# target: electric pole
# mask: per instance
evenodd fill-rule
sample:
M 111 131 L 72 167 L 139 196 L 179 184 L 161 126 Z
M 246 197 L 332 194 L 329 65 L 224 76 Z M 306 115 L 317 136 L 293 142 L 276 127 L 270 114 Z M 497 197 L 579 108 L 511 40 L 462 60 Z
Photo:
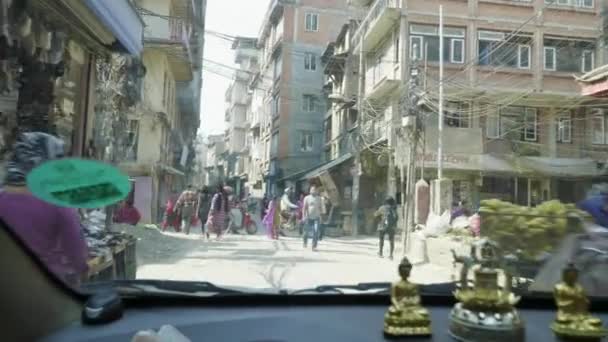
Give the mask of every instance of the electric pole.
M 363 125 L 362 118 L 364 90 L 365 72 L 364 65 L 363 36 L 362 34 L 359 43 L 359 56 L 358 79 L 357 110 L 358 120 L 358 132 L 355 132 L 354 140 L 354 169 L 352 175 L 353 179 L 352 192 L 352 236 L 358 236 L 359 220 L 359 197 L 360 187 L 361 165 L 361 153 L 364 146 L 361 146 L 361 141 L 360 137 L 362 125 Z
M 419 83 L 419 70 L 417 56 L 413 55 L 410 65 L 410 71 L 407 89 L 404 93 L 402 100 L 401 110 L 402 114 L 402 138 L 408 146 L 407 164 L 402 160 L 401 164 L 402 196 L 404 200 L 403 227 L 402 241 L 404 254 L 408 253 L 409 245 L 409 234 L 411 229 L 414 225 L 414 200 L 413 196 L 416 176 L 416 168 L 418 141 L 421 134 L 420 106 L 422 98 Z M 414 44 L 414 52 L 418 49 Z M 405 189 L 402 188 L 405 183 Z M 403 169 L 406 165 L 406 170 Z

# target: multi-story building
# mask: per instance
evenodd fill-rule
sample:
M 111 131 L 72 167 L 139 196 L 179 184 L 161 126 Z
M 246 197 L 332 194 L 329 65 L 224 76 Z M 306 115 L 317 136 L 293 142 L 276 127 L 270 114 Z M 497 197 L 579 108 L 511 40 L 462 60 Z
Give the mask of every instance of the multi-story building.
M 121 165 L 135 181 L 135 205 L 141 211 L 143 222 L 158 222 L 161 218 L 161 207 L 172 193 L 183 190 L 189 179 L 195 153 L 193 148 L 199 123 L 200 99 L 202 79 L 201 66 L 204 41 L 203 37 L 206 1 L 202 0 L 189 1 L 185 0 L 139 0 L 135 2 L 146 25 L 144 32 L 144 49 L 142 60 L 146 70 L 143 88 L 142 103 L 138 111 L 129 119 L 129 144 L 135 146 L 128 159 Z
M 253 139 L 259 139 L 256 144 L 256 158 L 251 162 L 257 167 L 261 167 L 263 173 L 249 178 L 250 183 L 267 192 L 276 192 L 281 179 L 319 163 L 323 144 L 322 136 L 323 118 L 326 111 L 326 105 L 323 100 L 322 89 L 324 77 L 321 67 L 320 58 L 328 42 L 334 39 L 350 15 L 346 8 L 346 0 L 303 0 L 299 1 L 273 0 L 270 4 L 262 25 L 257 41 L 259 50 L 259 71 L 253 78 L 250 84 L 252 91 L 252 117 L 253 121 L 250 125 L 253 147 Z
M 419 164 L 424 166 L 426 178 L 435 179 L 437 165 L 439 60 L 443 59 L 445 74 L 443 149 L 444 176 L 453 180 L 453 201 L 462 199 L 475 206 L 484 198 L 502 198 L 525 205 L 554 198 L 570 202 L 579 199 L 589 185 L 603 175 L 600 165 L 607 150 L 604 113 L 590 98 L 582 95 L 572 74 L 583 74 L 606 61 L 600 40 L 602 32 L 601 1 L 498 0 L 438 1 L 412 0 L 352 0 L 351 4 L 361 6 L 366 14 L 351 39 L 352 53 L 362 55 L 363 82 L 357 97 L 359 138 L 357 143 L 361 151 L 362 173 L 360 191 L 365 191 L 365 198 L 382 198 L 399 192 L 397 164 L 401 163 L 407 149 L 401 136 L 402 112 L 400 104 L 416 59 L 421 80 L 419 88 L 424 100 L 425 153 L 420 155 Z M 439 5 L 443 5 L 444 20 L 443 55 L 439 52 Z M 336 137 L 333 132 L 326 141 L 331 145 Z M 337 158 L 330 146 L 329 159 Z
M 219 134 L 217 135 L 211 135 L 206 138 L 206 153 L 204 169 L 204 184 L 208 186 L 215 186 L 219 182 L 224 180 L 224 170 L 222 157 L 225 153 L 225 138 L 223 134 Z
M 225 122 L 226 120 L 226 133 L 225 138 L 226 142 L 225 161 L 227 167 L 226 174 L 228 178 L 228 182 L 234 186 L 237 193 L 241 193 L 244 184 L 247 180 L 250 160 L 249 147 L 248 120 L 251 107 L 252 95 L 249 89 L 249 83 L 252 77 L 258 70 L 258 50 L 256 46 L 257 38 L 237 37 L 233 43 L 232 48 L 235 52 L 235 62 L 238 66 L 235 71 L 233 81 L 226 91 L 225 95 L 226 105 Z

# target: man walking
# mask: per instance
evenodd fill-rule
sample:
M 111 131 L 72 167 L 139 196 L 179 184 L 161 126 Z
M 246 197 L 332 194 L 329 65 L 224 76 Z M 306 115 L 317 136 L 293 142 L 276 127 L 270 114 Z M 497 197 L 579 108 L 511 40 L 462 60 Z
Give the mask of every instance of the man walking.
M 305 227 L 303 243 L 305 249 L 307 246 L 309 235 L 312 235 L 312 250 L 317 252 L 317 248 L 319 233 L 319 228 L 322 211 L 322 200 L 316 187 L 312 186 L 310 190 L 310 194 L 305 197 L 304 199 L 302 216 Z
M 193 217 L 197 214 L 198 202 L 198 196 L 196 192 L 194 192 L 192 185 L 188 185 L 185 191 L 184 190 L 178 199 L 176 208 L 181 209 L 181 229 L 187 234 L 189 234 L 192 223 Z

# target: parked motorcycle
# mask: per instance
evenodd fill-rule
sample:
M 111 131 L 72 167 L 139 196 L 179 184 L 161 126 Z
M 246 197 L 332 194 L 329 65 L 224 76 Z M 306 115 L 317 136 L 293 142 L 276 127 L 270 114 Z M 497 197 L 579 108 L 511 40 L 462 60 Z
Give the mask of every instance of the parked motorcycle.
M 233 232 L 237 232 L 244 229 L 249 235 L 253 235 L 257 233 L 258 229 L 258 224 L 253 218 L 249 211 L 245 208 L 247 203 L 241 203 L 236 206 L 230 210 L 229 217 L 229 221 L 227 231 L 228 233 Z

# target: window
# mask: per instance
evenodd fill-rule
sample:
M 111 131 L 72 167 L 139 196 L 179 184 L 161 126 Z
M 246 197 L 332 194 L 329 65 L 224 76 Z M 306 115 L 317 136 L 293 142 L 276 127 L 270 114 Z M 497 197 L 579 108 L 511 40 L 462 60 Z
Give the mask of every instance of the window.
M 556 49 L 552 47 L 545 47 L 544 50 L 544 69 L 547 70 L 552 71 L 556 70 Z
M 278 132 L 272 135 L 270 149 L 270 155 L 272 156 L 276 156 L 278 152 L 279 134 Z
M 279 80 L 281 76 L 282 68 L 282 59 L 280 55 L 279 56 L 278 54 L 273 63 L 273 79 L 275 82 Z
M 410 39 L 410 55 L 411 59 L 420 60 L 422 60 L 423 56 L 423 38 L 420 36 L 411 36 Z
M 564 72 L 586 72 L 591 70 L 594 66 L 595 43 L 590 41 L 585 41 L 561 38 L 544 38 L 545 64 L 545 70 L 554 70 Z
M 314 95 L 303 95 L 303 102 L 302 107 L 303 111 L 308 112 L 314 112 L 316 107 L 316 100 Z
M 465 128 L 469 128 L 469 115 L 468 106 L 466 103 L 458 102 L 446 102 L 446 107 L 444 115 L 445 124 L 450 127 Z
M 572 121 L 571 114 L 565 114 L 557 118 L 557 141 L 563 143 L 572 143 Z
M 136 161 L 137 159 L 138 136 L 139 122 L 138 120 L 129 120 L 126 135 L 126 141 L 127 160 Z
M 271 113 L 273 118 L 278 117 L 280 114 L 280 97 L 277 93 L 276 95 L 274 95 L 271 101 Z
M 319 15 L 315 13 L 306 13 L 305 16 L 305 30 L 308 32 L 317 32 L 318 30 L 318 25 Z
M 518 68 L 523 69 L 529 69 L 531 61 L 531 46 L 532 38 L 530 35 L 522 34 L 515 36 L 509 36 L 505 33 L 496 31 L 490 31 L 480 30 L 478 33 L 478 64 L 483 65 Z
M 305 53 L 304 62 L 304 66 L 305 70 L 312 71 L 316 71 L 317 68 L 316 63 L 316 55 L 312 53 Z
M 581 60 L 582 64 L 581 67 L 581 71 L 585 73 L 591 71 L 594 67 L 594 52 L 589 50 L 584 50 L 586 51 L 583 51 Z
M 594 0 L 545 0 L 545 4 L 547 5 L 566 6 L 570 6 L 580 8 L 594 8 Z
M 310 132 L 300 132 L 300 151 L 303 152 L 312 152 L 313 150 L 313 134 Z
M 529 69 L 530 67 L 531 55 L 531 49 L 530 45 L 519 45 L 518 48 L 518 68 L 525 69 Z
M 537 113 L 536 109 L 532 108 L 525 108 L 524 121 L 524 139 L 522 140 L 529 141 L 537 141 Z
M 439 62 L 439 41 L 438 26 L 412 24 L 410 27 L 410 58 L 417 58 L 421 60 L 425 59 L 434 62 Z M 442 58 L 446 62 L 459 64 L 464 63 L 465 55 L 465 28 L 444 27 L 444 54 Z
M 514 140 L 529 141 L 537 141 L 538 137 L 538 131 L 537 112 L 536 108 L 513 106 L 501 108 L 499 117 L 500 137 Z
M 464 39 L 452 39 L 451 41 L 450 54 L 450 62 L 453 63 L 464 63 Z
M 486 117 L 486 137 L 489 138 L 494 138 L 492 139 L 500 138 L 500 133 L 499 116 L 495 114 L 491 114 Z
M 608 144 L 608 140 L 606 136 L 606 116 L 603 110 L 599 109 L 595 109 L 592 113 L 592 130 L 593 128 L 592 137 L 592 144 Z

